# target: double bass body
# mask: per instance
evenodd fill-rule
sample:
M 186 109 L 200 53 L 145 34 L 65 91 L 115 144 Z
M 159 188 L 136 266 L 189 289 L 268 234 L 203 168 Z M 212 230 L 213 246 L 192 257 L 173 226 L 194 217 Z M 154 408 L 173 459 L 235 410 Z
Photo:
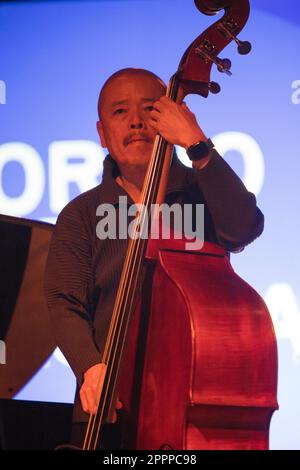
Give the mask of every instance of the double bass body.
M 126 424 L 125 446 L 141 449 L 269 449 L 269 427 L 272 414 L 278 407 L 276 398 L 277 382 L 277 352 L 275 335 L 270 315 L 262 298 L 232 270 L 228 254 L 219 246 L 206 242 L 201 250 L 189 253 L 183 249 L 183 241 L 151 240 L 148 245 L 147 258 L 151 266 L 144 284 L 144 301 L 136 310 L 127 346 L 127 351 L 123 368 L 124 372 L 120 385 L 120 395 L 131 418 Z M 145 294 L 151 291 L 151 298 Z

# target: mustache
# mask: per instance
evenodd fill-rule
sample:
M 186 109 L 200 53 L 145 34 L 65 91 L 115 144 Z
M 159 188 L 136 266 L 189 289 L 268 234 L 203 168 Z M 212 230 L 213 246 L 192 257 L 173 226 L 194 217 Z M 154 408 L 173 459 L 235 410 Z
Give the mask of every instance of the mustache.
M 132 133 L 127 136 L 124 140 L 124 145 L 127 146 L 131 141 L 134 137 L 138 137 L 150 143 L 152 142 L 152 139 L 146 134 L 142 132 L 140 133 Z

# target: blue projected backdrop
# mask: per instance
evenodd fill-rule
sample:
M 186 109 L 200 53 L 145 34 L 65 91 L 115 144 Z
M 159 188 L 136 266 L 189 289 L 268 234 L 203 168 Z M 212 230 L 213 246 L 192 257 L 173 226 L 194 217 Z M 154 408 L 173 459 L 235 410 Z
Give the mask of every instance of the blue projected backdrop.
M 104 150 L 100 147 L 96 130 L 96 107 L 99 89 L 109 75 L 120 68 L 129 66 L 149 68 L 167 81 L 175 70 L 184 51 L 196 36 L 216 20 L 199 13 L 192 0 L 128 1 L 72 2 L 19 2 L 0 5 L 0 213 L 55 222 L 57 215 L 70 199 L 98 184 L 101 179 Z M 219 151 L 257 197 L 258 203 L 266 217 L 264 234 L 240 254 L 231 256 L 234 269 L 263 296 L 270 310 L 276 331 L 279 350 L 279 410 L 272 419 L 270 445 L 271 449 L 300 449 L 300 418 L 300 282 L 298 266 L 298 237 L 300 226 L 297 209 L 299 198 L 298 174 L 300 170 L 299 148 L 300 90 L 299 51 L 296 44 L 300 44 L 300 7 L 297 1 L 273 2 L 253 0 L 250 19 L 240 37 L 253 43 L 253 53 L 244 57 L 237 54 L 236 45 L 232 43 L 222 54 L 232 60 L 232 77 L 223 76 L 214 69 L 212 79 L 220 83 L 223 92 L 208 98 L 188 97 L 187 103 L 195 113 L 205 133 L 213 139 Z M 74 377 L 61 353 L 57 349 L 42 368 L 15 398 L 19 399 L 72 402 L 75 384 Z M 178 149 L 182 160 L 187 161 L 182 149 Z

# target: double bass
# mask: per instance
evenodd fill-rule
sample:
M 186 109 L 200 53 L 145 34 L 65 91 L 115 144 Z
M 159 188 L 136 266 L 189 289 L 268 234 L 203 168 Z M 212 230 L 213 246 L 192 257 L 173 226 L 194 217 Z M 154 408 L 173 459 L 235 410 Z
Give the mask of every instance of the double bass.
M 229 254 L 220 246 L 206 241 L 199 250 L 185 250 L 185 239 L 144 239 L 139 236 L 145 224 L 153 222 L 150 207 L 164 201 L 167 181 L 174 147 L 157 135 L 141 195 L 141 204 L 146 210 L 137 212 L 133 232 L 128 247 L 102 360 L 106 365 L 106 372 L 99 396 L 98 413 L 90 416 L 83 448 L 87 450 L 99 448 L 104 423 L 111 418 L 118 395 L 124 405 L 122 426 L 123 448 L 156 450 L 161 449 L 268 449 L 270 421 L 273 413 L 278 407 L 276 396 L 277 384 L 277 352 L 275 335 L 270 315 L 264 302 L 257 292 L 236 274 L 231 266 Z M 252 49 L 250 43 L 237 38 L 247 21 L 249 14 L 249 0 L 195 0 L 196 7 L 205 15 L 214 15 L 224 8 L 225 14 L 195 39 L 183 55 L 177 71 L 170 79 L 166 95 L 177 103 L 181 103 L 185 96 L 192 93 L 204 97 L 220 91 L 219 85 L 209 79 L 214 63 L 220 72 L 230 74 L 230 60 L 219 58 L 219 54 L 232 40 L 237 43 L 239 53 L 246 54 Z

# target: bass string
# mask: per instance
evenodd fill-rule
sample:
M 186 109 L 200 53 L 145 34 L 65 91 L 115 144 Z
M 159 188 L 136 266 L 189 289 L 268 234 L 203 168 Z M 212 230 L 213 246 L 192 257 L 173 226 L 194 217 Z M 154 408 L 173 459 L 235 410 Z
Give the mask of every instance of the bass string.
M 99 419 L 98 426 L 94 443 L 94 448 L 96 447 L 103 416 L 107 401 L 107 397 L 110 389 L 112 373 L 115 372 L 115 357 L 118 349 L 116 346 L 120 338 L 121 328 L 118 324 L 123 322 L 126 311 L 126 304 L 128 300 L 129 293 L 133 290 L 127 287 L 131 284 L 134 275 L 138 270 L 133 267 L 140 252 L 139 240 L 131 239 L 127 257 L 124 264 L 123 273 L 123 279 L 121 279 L 116 301 L 116 305 L 112 317 L 111 326 L 106 343 L 105 351 L 103 355 L 102 362 L 108 365 L 106 373 L 108 376 L 107 384 L 103 384 L 103 388 L 101 396 L 103 399 L 99 403 L 97 411 L 95 415 L 90 415 L 86 436 L 83 447 L 85 449 L 89 449 L 91 446 L 91 442 L 93 435 L 97 418 Z M 101 382 L 99 380 L 96 393 L 95 400 L 96 402 L 99 395 Z M 124 306 L 124 296 L 126 292 L 127 294 Z M 114 346 L 114 356 L 112 359 L 112 350 Z M 135 225 L 138 226 L 138 220 Z

